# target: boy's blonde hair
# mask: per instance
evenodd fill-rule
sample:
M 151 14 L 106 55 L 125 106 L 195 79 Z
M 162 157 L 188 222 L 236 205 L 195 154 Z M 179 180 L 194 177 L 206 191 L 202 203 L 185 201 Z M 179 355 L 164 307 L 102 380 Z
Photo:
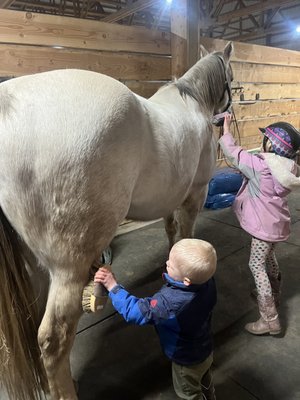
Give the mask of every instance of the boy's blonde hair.
M 177 268 L 182 272 L 182 278 L 187 278 L 193 284 L 200 284 L 205 282 L 213 276 L 216 270 L 217 258 L 216 252 L 213 246 L 209 242 L 198 239 L 183 239 L 176 243 L 175 243 L 171 250 L 171 251 L 176 253 Z

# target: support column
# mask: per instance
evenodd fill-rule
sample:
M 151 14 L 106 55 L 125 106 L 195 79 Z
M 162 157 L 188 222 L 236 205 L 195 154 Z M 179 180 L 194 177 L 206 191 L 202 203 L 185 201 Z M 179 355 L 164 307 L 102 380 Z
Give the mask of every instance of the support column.
M 197 62 L 198 58 L 198 51 L 199 45 L 198 41 L 199 23 L 199 7 L 198 0 L 173 0 L 171 11 L 171 43 L 172 65 L 172 76 L 178 78 L 184 74 L 189 68 Z
M 187 10 L 188 0 L 173 0 L 172 4 L 171 13 L 171 48 L 172 62 L 171 67 L 172 77 L 178 78 L 182 76 L 188 69 L 187 58 L 187 33 L 188 29 L 187 24 Z

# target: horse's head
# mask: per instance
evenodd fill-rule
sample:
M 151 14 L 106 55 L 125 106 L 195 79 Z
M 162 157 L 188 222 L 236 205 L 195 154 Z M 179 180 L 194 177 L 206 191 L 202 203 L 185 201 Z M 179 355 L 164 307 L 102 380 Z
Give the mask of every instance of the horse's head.
M 182 76 L 175 84 L 182 95 L 188 95 L 197 101 L 202 111 L 208 114 L 217 114 L 226 111 L 231 105 L 232 100 L 231 93 L 231 83 L 233 79 L 232 70 L 230 64 L 230 59 L 233 49 L 232 41 L 225 46 L 223 52 L 218 52 L 208 53 L 206 49 L 202 46 L 200 46 L 201 59 Z

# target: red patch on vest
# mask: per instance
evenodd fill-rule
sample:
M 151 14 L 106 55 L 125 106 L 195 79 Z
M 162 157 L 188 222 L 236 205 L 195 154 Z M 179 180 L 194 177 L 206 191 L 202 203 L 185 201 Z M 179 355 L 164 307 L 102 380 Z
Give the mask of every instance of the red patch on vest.
M 152 308 L 156 307 L 158 301 L 155 299 L 154 299 L 150 301 L 150 304 Z

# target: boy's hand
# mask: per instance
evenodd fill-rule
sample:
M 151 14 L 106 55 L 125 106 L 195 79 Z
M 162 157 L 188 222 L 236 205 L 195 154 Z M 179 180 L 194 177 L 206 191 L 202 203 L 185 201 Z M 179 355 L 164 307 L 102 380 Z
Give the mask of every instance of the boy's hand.
M 96 273 L 94 277 L 94 282 L 100 283 L 104 285 L 107 290 L 109 291 L 114 287 L 117 285 L 117 281 L 116 281 L 114 276 L 113 273 L 106 268 L 105 267 L 101 267 Z
M 230 131 L 230 127 L 232 119 L 232 114 L 228 113 L 227 112 L 224 116 L 223 133 L 226 134 L 224 133 L 229 133 Z

